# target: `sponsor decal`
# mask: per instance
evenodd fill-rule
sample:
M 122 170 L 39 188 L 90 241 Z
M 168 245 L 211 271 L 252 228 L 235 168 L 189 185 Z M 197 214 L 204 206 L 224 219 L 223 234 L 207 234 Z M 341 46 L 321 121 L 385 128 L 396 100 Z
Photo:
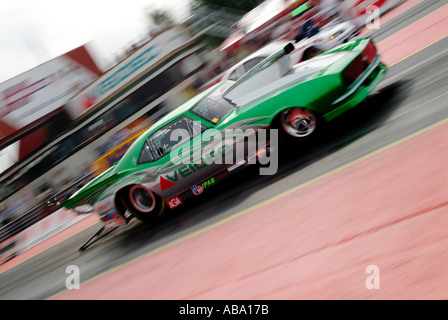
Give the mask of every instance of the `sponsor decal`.
M 187 164 L 174 171 L 172 175 L 166 174 L 163 178 L 170 181 L 170 182 L 174 183 L 178 182 L 179 176 L 183 177 L 184 178 L 197 171 L 198 171 L 207 166 L 205 163 L 201 165 L 199 164 Z
M 161 190 L 163 191 L 175 185 L 175 183 L 171 181 L 166 179 L 162 176 L 160 178 L 160 182 Z
M 94 90 L 94 94 L 97 98 L 101 96 L 112 90 L 122 83 L 133 74 L 138 71 L 151 61 L 159 56 L 160 52 L 157 52 L 153 49 L 157 48 L 158 44 L 155 44 L 143 49 L 137 54 L 131 56 L 127 62 L 120 66 L 120 68 L 106 77 L 100 82 Z
M 198 195 L 202 194 L 203 190 L 204 189 L 200 186 L 196 185 L 191 188 L 191 189 L 194 195 Z
M 203 182 L 202 183 L 201 185 L 202 189 L 205 189 L 209 187 L 214 184 L 215 184 L 215 178 L 212 178 Z
M 166 201 L 168 202 L 166 202 L 170 209 L 172 209 L 182 204 L 182 203 L 181 199 L 177 196 L 174 197 L 170 199 Z
M 52 112 L 63 105 L 79 91 L 94 80 L 100 73 L 95 64 L 83 46 L 42 64 L 37 67 L 0 84 L 0 117 L 4 122 L 12 127 L 17 131 L 29 125 L 35 121 Z M 13 134 L 8 131 L 8 135 Z M 93 70 L 96 69 L 98 73 Z

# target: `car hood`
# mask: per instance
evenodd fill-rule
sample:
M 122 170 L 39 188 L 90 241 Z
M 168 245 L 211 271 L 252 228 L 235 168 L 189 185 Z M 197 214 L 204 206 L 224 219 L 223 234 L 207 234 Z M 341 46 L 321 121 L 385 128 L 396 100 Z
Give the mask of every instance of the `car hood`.
M 327 68 L 340 59 L 347 53 L 343 51 L 320 56 L 293 66 L 281 76 L 276 79 L 274 76 L 261 73 L 255 75 L 251 78 L 238 84 L 231 88 L 227 94 L 226 92 L 226 97 L 239 107 L 245 106 L 267 95 L 270 95 L 287 88 L 315 77 L 324 75 Z M 270 76 L 276 80 L 270 81 L 265 78 Z M 259 85 L 262 83 L 266 83 L 263 85 Z

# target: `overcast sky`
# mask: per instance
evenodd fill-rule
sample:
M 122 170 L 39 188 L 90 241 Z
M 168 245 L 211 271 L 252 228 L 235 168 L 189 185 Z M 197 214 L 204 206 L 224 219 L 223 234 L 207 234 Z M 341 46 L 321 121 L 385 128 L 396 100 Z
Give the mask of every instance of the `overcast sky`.
M 63 0 L 16 0 L 12 1 L 2 1 L 0 8 L 0 82 L 5 81 L 40 64 L 86 43 L 100 67 L 109 64 L 115 56 L 125 49 L 125 47 L 142 38 L 148 23 L 145 13 L 152 9 L 167 9 L 174 19 L 180 20 L 186 16 L 189 0 L 76 0 L 71 1 Z
M 3 0 L 0 6 L 0 83 L 7 80 L 77 47 L 85 44 L 100 68 L 109 65 L 117 55 L 134 42 L 141 40 L 148 27 L 148 21 L 145 13 L 152 9 L 166 9 L 175 20 L 181 20 L 186 17 L 190 0 L 75 0 L 15 0 L 11 1 Z M 18 142 L 0 151 L 0 173 L 17 161 Z

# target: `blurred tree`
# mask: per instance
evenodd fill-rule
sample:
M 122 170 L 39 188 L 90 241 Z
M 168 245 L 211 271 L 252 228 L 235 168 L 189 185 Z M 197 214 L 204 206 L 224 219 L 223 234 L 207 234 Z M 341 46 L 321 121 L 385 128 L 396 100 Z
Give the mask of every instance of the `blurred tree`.
M 156 10 L 148 10 L 147 12 L 147 16 L 150 21 L 151 22 L 156 25 L 164 25 L 162 24 L 168 25 L 173 24 L 173 21 L 168 12 L 164 10 L 158 9 L 154 9 Z
M 208 47 L 213 48 L 222 43 L 232 31 L 234 24 L 245 14 L 264 2 L 266 0 L 191 0 L 190 5 L 190 12 L 189 23 L 197 32 L 204 31 L 202 35 L 203 39 L 207 43 Z M 206 29 L 209 27 L 213 27 L 210 29 Z

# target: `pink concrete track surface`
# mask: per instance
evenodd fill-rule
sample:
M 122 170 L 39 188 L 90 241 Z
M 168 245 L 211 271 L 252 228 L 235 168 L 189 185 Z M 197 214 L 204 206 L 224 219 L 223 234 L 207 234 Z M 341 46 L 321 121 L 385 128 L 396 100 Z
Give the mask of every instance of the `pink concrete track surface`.
M 240 216 L 155 253 L 146 255 L 135 261 L 82 284 L 80 289 L 63 292 L 57 299 L 393 299 L 419 299 L 448 298 L 448 253 L 447 249 L 448 225 L 448 122 L 433 129 L 348 167 L 323 179 L 279 197 Z M 366 267 L 376 265 L 380 271 L 380 289 L 366 289 Z

